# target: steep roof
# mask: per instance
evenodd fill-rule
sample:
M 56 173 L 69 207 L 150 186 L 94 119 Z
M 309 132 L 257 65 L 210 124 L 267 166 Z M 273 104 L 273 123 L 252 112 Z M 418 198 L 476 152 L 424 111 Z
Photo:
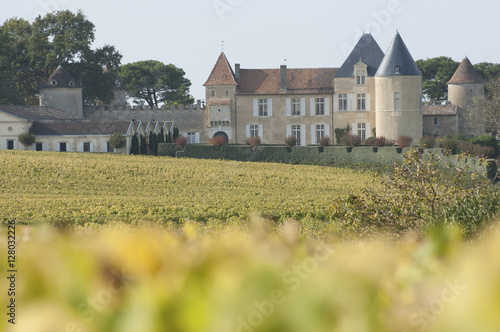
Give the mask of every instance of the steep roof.
M 280 84 L 281 78 L 280 73 L 280 69 L 241 69 L 238 81 L 238 94 L 311 94 L 334 93 L 334 77 L 337 72 L 338 68 L 315 68 L 313 69 L 287 69 L 287 90 L 282 91 Z
M 354 77 L 354 65 L 358 63 L 360 60 L 367 65 L 368 76 L 374 76 L 384 56 L 383 52 L 371 34 L 364 34 L 362 36 L 346 60 L 340 68 L 335 76 L 337 78 Z
M 479 75 L 468 58 L 466 56 L 461 62 L 459 66 L 453 76 L 446 84 L 471 84 L 484 83 L 484 81 Z
M 111 135 L 116 132 L 123 134 L 127 134 L 132 121 L 115 121 L 113 122 L 52 122 L 46 123 L 38 122 L 34 122 L 30 129 L 30 133 L 40 136 L 78 135 Z
M 231 100 L 226 98 L 210 98 L 208 101 L 208 106 L 230 106 L 231 102 Z
M 219 86 L 223 85 L 229 86 L 233 86 L 237 85 L 234 77 L 234 73 L 224 53 L 222 52 L 217 61 L 209 77 L 204 86 Z
M 40 89 L 55 88 L 83 88 L 82 84 L 74 79 L 60 64 L 53 73 L 49 77 L 40 87 Z
M 409 51 L 399 33 L 397 32 L 390 46 L 375 75 L 377 77 L 406 76 L 421 76 L 421 73 Z M 396 71 L 396 67 L 399 67 L 399 72 Z
M 445 105 L 423 105 L 422 110 L 422 112 L 423 116 L 444 115 L 456 115 L 458 111 L 458 106 L 456 105 L 451 104 L 447 104 Z
M 44 106 L 37 106 L 15 105 L 0 105 L 0 110 L 15 116 L 26 120 L 35 121 L 57 121 L 63 120 L 67 121 L 72 120 L 84 120 L 83 118 L 73 115 L 61 110 L 55 108 Z

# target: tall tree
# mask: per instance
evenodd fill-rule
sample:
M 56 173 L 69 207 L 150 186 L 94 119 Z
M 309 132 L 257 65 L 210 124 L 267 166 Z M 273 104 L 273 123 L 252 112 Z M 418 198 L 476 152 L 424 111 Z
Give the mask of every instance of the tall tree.
M 150 108 L 157 106 L 161 103 L 168 105 L 179 104 L 189 104 L 195 101 L 189 94 L 190 81 L 184 77 L 185 73 L 183 70 L 171 64 L 166 65 L 161 62 L 153 60 L 148 60 L 128 64 L 121 66 L 118 71 L 119 76 L 126 86 L 130 94 L 134 98 L 134 102 L 139 104 L 143 101 L 147 103 Z
M 468 120 L 471 126 L 475 130 L 477 134 L 482 134 L 486 133 L 495 135 L 500 133 L 500 77 L 497 77 L 486 82 L 485 87 L 488 92 L 485 97 L 477 97 L 473 100 L 473 104 L 467 111 Z
M 425 96 L 431 103 L 440 103 L 443 101 L 447 100 L 448 94 L 448 90 L 447 83 L 451 78 L 460 64 L 448 57 L 443 56 L 424 60 L 417 60 L 416 63 L 422 74 L 422 89 Z
M 475 65 L 474 66 L 475 69 L 481 77 L 482 78 L 486 81 L 488 81 L 500 77 L 500 64 L 491 63 L 487 62 L 482 62 Z

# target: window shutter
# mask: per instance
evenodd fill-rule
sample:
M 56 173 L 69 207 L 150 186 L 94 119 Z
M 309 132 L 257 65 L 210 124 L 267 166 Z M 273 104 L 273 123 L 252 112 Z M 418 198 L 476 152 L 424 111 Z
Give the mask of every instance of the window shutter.
M 305 98 L 301 98 L 300 110 L 301 116 L 306 116 L 306 100 Z
M 188 133 L 186 132 L 181 134 L 183 135 L 182 136 L 186 137 L 187 139 L 188 137 Z
M 66 152 L 71 152 L 70 144 L 68 141 L 66 144 Z M 75 148 L 76 150 L 76 145 Z
M 84 144 L 82 141 L 80 144 L 80 152 L 84 152 Z
M 366 138 L 367 138 L 372 136 L 370 123 L 368 121 L 365 125 L 366 134 Z
M 306 125 L 301 125 L 301 146 L 305 146 L 307 145 L 306 142 Z M 304 100 L 305 102 L 305 97 Z
M 267 101 L 268 103 L 268 116 L 271 117 L 273 116 L 273 101 L 270 97 Z
M 354 94 L 348 94 L 348 111 L 352 111 L 356 109 L 356 95 Z
M 57 143 L 56 148 L 56 152 L 60 152 L 60 147 L 61 143 Z
M 17 150 L 18 150 L 18 140 L 14 140 L 14 149 Z
M 246 125 L 246 138 L 249 138 L 251 135 L 250 129 L 250 125 Z
M 325 114 L 327 116 L 331 115 L 330 114 L 330 102 L 328 97 L 324 99 L 325 103 L 324 102 Z
M 366 111 L 371 111 L 371 100 L 370 95 L 368 92 L 365 96 L 366 100 L 365 101 L 366 107 Z
M 286 100 L 286 116 L 291 116 L 291 100 L 292 99 L 288 98 Z
M 339 110 L 339 96 L 338 94 L 334 94 L 334 112 L 338 112 Z
M 261 137 L 261 142 L 265 141 L 264 140 L 263 129 L 263 125 L 259 125 L 258 127 L 259 135 L 260 139 Z
M 291 125 L 286 125 L 286 137 L 287 137 L 291 136 L 292 132 L 291 134 Z
M 351 124 L 352 128 L 352 135 L 358 136 L 357 125 L 357 123 L 353 123 Z
M 316 138 L 316 125 L 312 124 L 311 127 L 311 144 L 316 144 L 317 139 Z
M 92 141 L 90 144 L 90 152 L 94 152 L 94 144 Z
M 330 126 L 329 124 L 325 124 L 325 135 L 329 137 L 330 137 L 331 140 L 332 136 L 330 133 Z
M 197 132 L 195 134 L 195 143 L 200 143 L 200 134 L 201 133 Z
M 315 106 L 315 98 L 310 98 L 310 116 L 314 116 L 316 115 Z
M 254 117 L 258 117 L 259 116 L 258 103 L 258 99 L 254 99 L 253 102 L 253 115 Z

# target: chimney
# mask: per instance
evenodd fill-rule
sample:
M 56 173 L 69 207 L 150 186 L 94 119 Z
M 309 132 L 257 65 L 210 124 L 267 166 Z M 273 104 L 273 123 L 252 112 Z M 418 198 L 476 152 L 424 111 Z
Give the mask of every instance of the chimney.
M 282 91 L 288 90 L 287 89 L 287 66 L 285 65 L 281 65 L 280 68 L 280 87 Z
M 235 79 L 239 79 L 240 77 L 240 65 L 241 64 L 237 63 L 235 65 Z

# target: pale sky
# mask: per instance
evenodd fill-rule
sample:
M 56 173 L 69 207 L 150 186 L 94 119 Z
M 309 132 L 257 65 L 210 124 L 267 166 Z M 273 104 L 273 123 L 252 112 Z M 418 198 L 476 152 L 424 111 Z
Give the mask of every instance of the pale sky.
M 204 99 L 204 84 L 220 53 L 224 42 L 224 51 L 234 69 L 234 63 L 240 63 L 242 68 L 277 68 L 286 62 L 289 68 L 340 67 L 362 32 L 371 32 L 384 52 L 398 29 L 415 60 L 447 55 L 460 62 L 466 54 L 472 63 L 487 62 L 500 63 L 500 43 L 496 42 L 496 34 L 500 31 L 499 2 L 482 0 L 468 1 L 446 0 L 369 0 L 338 1 L 302 0 L 123 0 L 119 1 L 91 0 L 19 0 L 10 2 L 0 10 L 0 19 L 2 23 L 8 18 L 21 17 L 32 21 L 37 15 L 56 10 L 81 10 L 96 27 L 96 48 L 107 44 L 114 45 L 123 55 L 122 64 L 151 59 L 173 64 L 185 70 L 186 76 L 192 81 L 191 92 L 195 99 Z

